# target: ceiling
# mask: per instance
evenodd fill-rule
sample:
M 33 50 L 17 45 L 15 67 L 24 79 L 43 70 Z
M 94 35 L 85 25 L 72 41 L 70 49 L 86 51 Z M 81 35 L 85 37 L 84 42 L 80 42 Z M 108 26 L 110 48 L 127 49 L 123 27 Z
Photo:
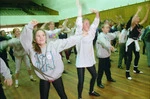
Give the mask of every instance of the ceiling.
M 1 3 L 11 3 L 15 4 L 20 3 L 29 3 L 27 2 L 32 1 L 40 5 L 42 4 L 47 7 L 58 11 L 59 12 L 59 16 L 27 16 L 0 16 L 0 26 L 10 25 L 19 24 L 25 24 L 29 22 L 29 21 L 33 19 L 37 19 L 40 23 L 46 22 L 52 20 L 55 22 L 59 22 L 58 21 L 63 19 L 77 16 L 77 13 L 76 0 L 1 0 L 0 4 Z M 83 8 L 83 14 L 90 14 L 89 9 L 92 8 L 96 9 L 100 11 L 123 6 L 129 5 L 146 1 L 150 1 L 148 0 L 79 0 L 82 2 Z M 13 20 L 13 19 L 17 19 L 18 20 Z
M 92 8 L 96 9 L 100 11 L 104 10 L 118 7 L 123 6 L 124 6 L 137 3 L 147 1 L 149 0 L 80 0 L 83 5 L 83 14 L 88 14 L 89 12 L 90 14 L 89 9 Z M 46 5 L 45 6 L 53 9 L 59 11 L 60 17 L 59 15 L 60 19 L 64 19 L 64 18 L 77 16 L 76 0 L 31 0 L 34 2 L 41 5 L 42 4 Z

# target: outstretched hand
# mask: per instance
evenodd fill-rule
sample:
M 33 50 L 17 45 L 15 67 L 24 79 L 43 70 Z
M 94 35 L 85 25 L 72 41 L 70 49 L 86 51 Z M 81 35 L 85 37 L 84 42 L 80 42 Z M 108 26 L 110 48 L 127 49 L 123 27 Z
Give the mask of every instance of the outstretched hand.
M 92 9 L 89 10 L 93 13 L 98 13 L 98 10 Z
M 140 12 L 142 10 L 142 6 L 139 6 L 138 9 Z
M 6 84 L 9 86 L 10 86 L 14 83 L 13 82 L 11 78 L 7 79 L 5 79 L 4 82 Z
M 36 24 L 37 26 L 38 22 L 37 20 L 33 20 L 32 19 L 31 24 L 35 26 Z

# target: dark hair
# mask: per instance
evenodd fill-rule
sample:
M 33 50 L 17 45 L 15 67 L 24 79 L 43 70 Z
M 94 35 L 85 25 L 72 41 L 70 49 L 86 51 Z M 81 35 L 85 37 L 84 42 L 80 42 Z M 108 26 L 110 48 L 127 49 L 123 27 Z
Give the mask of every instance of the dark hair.
M 131 17 L 127 23 L 126 26 L 126 30 L 128 30 L 131 26 L 133 16 L 131 16 Z
M 42 31 L 45 33 L 46 36 L 46 32 L 42 29 L 38 29 L 35 31 L 33 31 L 33 43 L 32 43 L 34 51 L 40 54 L 41 53 L 42 53 L 41 49 L 38 44 L 37 44 L 35 40 L 36 34 L 37 32 L 41 30 Z

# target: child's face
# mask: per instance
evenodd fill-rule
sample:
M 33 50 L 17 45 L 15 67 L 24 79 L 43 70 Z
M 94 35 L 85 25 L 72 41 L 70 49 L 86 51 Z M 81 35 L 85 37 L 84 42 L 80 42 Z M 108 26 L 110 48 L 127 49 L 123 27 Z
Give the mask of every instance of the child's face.
M 103 28 L 102 27 L 102 31 L 105 33 L 108 33 L 110 31 L 110 27 L 109 24 L 105 24 Z
M 54 22 L 50 22 L 49 27 L 50 30 L 54 30 L 55 26 L 55 23 Z
M 15 37 L 19 37 L 20 35 L 20 30 L 17 28 L 14 33 Z
M 43 45 L 46 43 L 46 35 L 42 30 L 38 30 L 40 31 L 37 31 L 35 37 L 35 41 L 37 44 L 42 46 Z
M 83 30 L 88 31 L 90 27 L 90 23 L 89 20 L 85 19 L 83 22 Z

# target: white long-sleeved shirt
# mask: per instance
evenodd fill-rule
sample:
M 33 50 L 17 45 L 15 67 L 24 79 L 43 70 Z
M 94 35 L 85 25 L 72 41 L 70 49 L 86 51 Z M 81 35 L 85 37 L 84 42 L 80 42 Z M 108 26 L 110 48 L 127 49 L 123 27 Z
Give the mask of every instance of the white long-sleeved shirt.
M 11 76 L 10 71 L 3 60 L 0 58 L 0 74 L 1 74 L 6 78 L 4 79 L 8 79 L 12 77 L 12 74 Z
M 100 58 L 105 58 L 110 57 L 111 53 L 111 40 L 115 39 L 117 37 L 119 33 L 119 32 L 112 33 L 108 33 L 106 34 L 102 32 L 98 35 L 96 43 L 97 57 Z
M 32 33 L 33 29 L 33 25 L 32 24 L 27 24 L 21 34 L 20 39 L 21 43 L 23 47 L 30 57 L 31 60 L 35 70 L 35 72 L 40 79 L 48 80 L 52 81 L 58 79 L 62 74 L 64 70 L 64 67 L 63 62 L 61 58 L 60 52 L 73 46 L 79 42 L 82 37 L 81 35 L 77 36 L 73 36 L 67 39 L 59 39 L 55 41 L 48 42 L 46 46 L 40 50 L 42 50 L 42 53 L 40 53 L 40 54 L 34 51 L 32 44 L 33 38 Z
M 100 20 L 98 19 L 100 18 L 95 18 L 91 26 L 90 27 L 89 32 L 88 30 L 88 35 L 87 35 L 81 39 L 80 43 L 76 45 L 77 51 L 76 67 L 79 68 L 86 67 L 90 67 L 94 65 L 96 63 L 94 54 L 93 45 L 93 40 L 95 36 L 96 30 L 98 26 Z M 78 23 L 77 26 L 76 33 L 80 33 L 81 34 L 83 33 L 82 28 L 82 17 L 78 17 L 77 20 L 76 24 L 77 23 Z
M 121 31 L 121 33 L 119 37 L 119 43 L 126 43 L 127 40 L 128 30 L 124 29 Z

